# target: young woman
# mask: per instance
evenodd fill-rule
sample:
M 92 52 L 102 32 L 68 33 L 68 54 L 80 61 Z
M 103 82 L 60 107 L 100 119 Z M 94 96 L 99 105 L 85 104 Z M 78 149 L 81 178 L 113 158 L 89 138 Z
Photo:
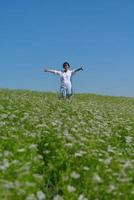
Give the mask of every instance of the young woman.
M 63 71 L 60 71 L 48 69 L 43 70 L 46 72 L 49 72 L 60 76 L 61 83 L 60 90 L 61 96 L 64 98 L 70 98 L 72 95 L 72 76 L 77 72 L 81 70 L 83 70 L 83 66 L 79 68 L 75 69 L 70 69 L 70 66 L 68 62 L 64 62 L 63 65 Z

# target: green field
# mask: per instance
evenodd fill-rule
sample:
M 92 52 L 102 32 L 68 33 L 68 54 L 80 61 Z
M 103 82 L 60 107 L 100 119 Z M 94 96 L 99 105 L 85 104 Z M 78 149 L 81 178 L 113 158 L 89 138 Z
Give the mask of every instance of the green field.
M 134 98 L 102 96 L 89 94 L 78 94 L 73 97 L 72 101 L 66 101 L 59 99 L 57 94 L 53 93 L 47 93 L 30 91 L 4 90 L 0 89 L 0 94 L 0 200 L 84 200 L 134 200 Z

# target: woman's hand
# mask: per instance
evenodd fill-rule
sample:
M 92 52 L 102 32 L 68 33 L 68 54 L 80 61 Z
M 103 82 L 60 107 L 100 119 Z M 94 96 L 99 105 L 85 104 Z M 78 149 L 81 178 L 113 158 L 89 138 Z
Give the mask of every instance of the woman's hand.
M 44 72 L 48 72 L 48 69 L 44 69 Z
M 83 64 L 81 67 L 82 72 L 84 69 L 82 68 L 84 68 Z

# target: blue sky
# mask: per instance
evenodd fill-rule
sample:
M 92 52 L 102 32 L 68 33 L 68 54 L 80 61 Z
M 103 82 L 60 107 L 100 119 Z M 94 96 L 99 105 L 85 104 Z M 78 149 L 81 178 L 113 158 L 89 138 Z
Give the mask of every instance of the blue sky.
M 82 92 L 120 96 L 134 96 L 134 80 L 133 76 L 134 72 L 134 1 L 132 0 L 80 0 L 22 0 L 5 0 L 0 2 L 0 88 L 28 89 L 46 91 L 58 91 L 60 82 L 58 77 L 47 73 L 43 73 L 43 69 L 47 67 L 60 70 L 64 61 L 68 61 L 74 68 L 84 64 L 85 70 L 74 76 L 73 83 L 75 92 Z

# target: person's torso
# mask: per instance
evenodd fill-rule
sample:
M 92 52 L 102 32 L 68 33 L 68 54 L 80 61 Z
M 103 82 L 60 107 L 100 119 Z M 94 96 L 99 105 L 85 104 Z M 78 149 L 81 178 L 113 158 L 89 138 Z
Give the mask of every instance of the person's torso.
M 62 72 L 61 75 L 61 84 L 66 84 L 64 85 L 71 84 L 72 71 L 70 70 L 66 71 L 68 72 Z

